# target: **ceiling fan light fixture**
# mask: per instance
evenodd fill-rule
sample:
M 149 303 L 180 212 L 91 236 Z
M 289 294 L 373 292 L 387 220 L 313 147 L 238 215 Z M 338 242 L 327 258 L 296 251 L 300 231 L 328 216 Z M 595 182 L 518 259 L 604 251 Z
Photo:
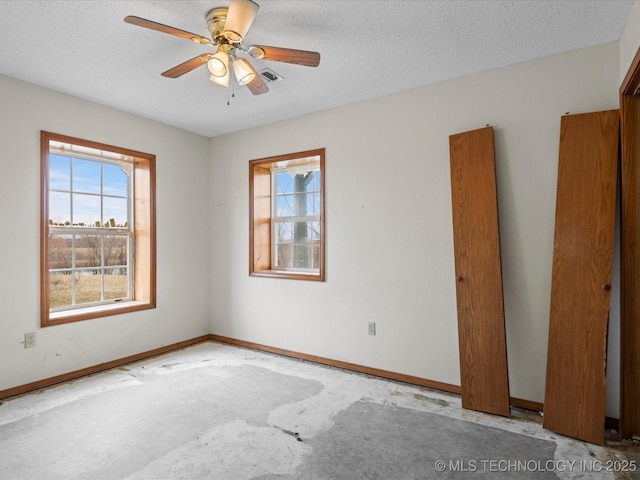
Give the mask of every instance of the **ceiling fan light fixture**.
M 236 58 L 233 63 L 234 73 L 236 77 L 237 81 L 240 85 L 245 85 L 253 80 L 257 75 L 257 73 L 250 64 L 249 62 L 242 58 Z
M 259 10 L 259 5 L 251 0 L 233 0 L 229 6 L 226 20 L 224 27 L 223 35 L 230 43 L 241 43 L 254 20 Z
M 211 81 L 216 84 L 223 87 L 228 87 L 229 85 L 229 81 L 230 77 L 229 72 L 228 70 L 226 75 L 222 77 L 217 77 L 213 75 L 210 76 L 210 81 Z
M 207 63 L 207 67 L 212 76 L 215 77 L 221 78 L 229 75 L 229 55 L 225 52 L 219 51 L 209 59 Z

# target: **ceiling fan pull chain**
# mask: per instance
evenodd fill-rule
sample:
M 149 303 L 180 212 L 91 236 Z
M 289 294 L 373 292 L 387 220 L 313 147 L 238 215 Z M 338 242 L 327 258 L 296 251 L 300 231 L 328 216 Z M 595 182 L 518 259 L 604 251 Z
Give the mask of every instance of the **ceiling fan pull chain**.
M 231 93 L 231 98 L 235 98 L 235 87 L 236 81 L 234 67 L 233 69 L 232 65 L 236 58 L 235 55 L 231 55 L 231 60 L 229 64 L 229 76 L 230 74 L 229 84 L 228 97 L 229 95 L 229 89 Z M 229 98 L 227 104 L 229 105 Z

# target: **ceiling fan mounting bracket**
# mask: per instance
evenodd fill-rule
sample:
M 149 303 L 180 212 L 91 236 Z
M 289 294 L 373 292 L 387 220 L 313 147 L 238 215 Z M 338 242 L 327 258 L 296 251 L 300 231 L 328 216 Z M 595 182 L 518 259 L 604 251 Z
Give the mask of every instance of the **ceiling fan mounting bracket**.
M 207 24 L 207 27 L 215 43 L 229 43 L 223 33 L 224 27 L 227 17 L 228 11 L 228 7 L 217 7 L 209 11 L 205 16 Z

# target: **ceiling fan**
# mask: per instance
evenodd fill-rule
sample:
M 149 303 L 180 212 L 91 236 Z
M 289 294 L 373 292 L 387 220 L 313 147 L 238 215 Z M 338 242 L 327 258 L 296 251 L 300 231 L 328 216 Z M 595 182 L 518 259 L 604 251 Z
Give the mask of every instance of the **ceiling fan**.
M 239 85 L 246 85 L 253 95 L 265 94 L 269 89 L 251 63 L 246 58 L 240 57 L 239 53 L 247 54 L 254 58 L 317 67 L 320 61 L 320 54 L 316 52 L 261 45 L 251 45 L 245 48 L 242 43 L 259 10 L 259 5 L 251 0 L 231 0 L 229 7 L 218 7 L 211 10 L 204 16 L 212 39 L 135 16 L 126 16 L 124 22 L 173 35 L 204 45 L 209 45 L 215 48 L 214 52 L 199 55 L 162 73 L 164 77 L 177 78 L 201 66 L 206 64 L 211 75 L 210 80 L 219 86 L 228 87 L 233 76 Z

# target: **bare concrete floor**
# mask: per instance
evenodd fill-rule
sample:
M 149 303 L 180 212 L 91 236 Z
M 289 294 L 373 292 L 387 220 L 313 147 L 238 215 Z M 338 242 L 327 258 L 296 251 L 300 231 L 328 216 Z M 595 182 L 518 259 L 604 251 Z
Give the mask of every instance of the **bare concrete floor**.
M 0 480 L 108 479 L 139 480 L 160 479 L 272 480 L 277 479 L 371 479 L 390 480 L 482 478 L 588 479 L 639 478 L 633 460 L 618 449 L 593 446 L 542 429 L 539 415 L 514 410 L 509 419 L 463 410 L 457 396 L 259 352 L 213 343 L 204 343 L 183 350 L 5 401 L 0 407 Z

